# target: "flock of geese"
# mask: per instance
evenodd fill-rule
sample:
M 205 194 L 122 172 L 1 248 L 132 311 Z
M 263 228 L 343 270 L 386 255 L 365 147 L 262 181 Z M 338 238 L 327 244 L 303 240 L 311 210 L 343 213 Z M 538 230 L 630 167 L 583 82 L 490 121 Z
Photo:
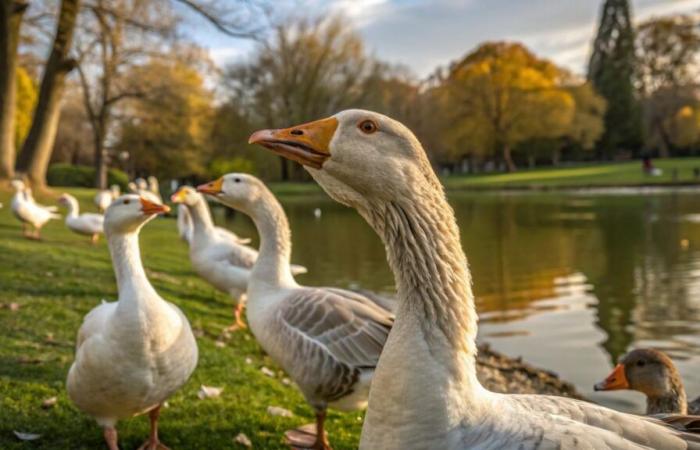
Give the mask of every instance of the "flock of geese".
M 485 389 L 477 380 L 475 367 L 477 322 L 469 268 L 462 248 L 454 213 L 420 143 L 408 128 L 387 116 L 365 110 L 347 110 L 325 119 L 285 129 L 257 131 L 248 140 L 303 165 L 333 199 L 357 210 L 382 239 L 398 290 L 395 306 L 369 294 L 328 287 L 309 287 L 298 284 L 293 276 L 306 270 L 291 264 L 291 231 L 284 210 L 265 184 L 249 174 L 230 174 L 195 188 L 182 186 L 170 199 L 178 205 L 179 235 L 189 244 L 192 266 L 206 281 L 237 300 L 234 327 L 245 326 L 240 313 L 247 297 L 247 323 L 262 348 L 288 373 L 317 415 L 315 430 L 292 430 L 284 436 L 293 448 L 331 449 L 324 425 L 327 407 L 342 410 L 367 409 L 359 448 L 370 450 L 444 449 L 700 449 L 699 417 L 689 416 L 687 399 L 677 372 L 666 355 L 650 350 L 636 350 L 623 358 L 610 376 L 595 386 L 598 390 L 633 389 L 648 394 L 648 416 L 636 416 L 575 399 L 541 395 L 496 394 Z M 141 262 L 138 235 L 142 227 L 159 214 L 170 211 L 160 198 L 156 179 L 136 181 L 125 196 L 114 190 L 99 192 L 94 201 L 106 214 L 80 214 L 75 199 L 63 194 L 61 201 L 68 209 L 66 226 L 93 239 L 105 233 L 118 285 L 118 301 L 102 303 L 87 314 L 78 333 L 75 359 L 68 374 L 67 391 L 76 406 L 99 422 L 110 450 L 118 450 L 117 421 L 148 412 L 152 431 L 141 449 L 165 449 L 158 436 L 159 410 L 166 400 L 184 385 L 197 366 L 198 350 L 188 319 L 178 307 L 160 297 L 150 283 Z M 252 218 L 261 240 L 258 252 L 247 246 L 247 241 L 214 225 L 203 194 Z M 12 210 L 23 223 L 28 237 L 38 237 L 42 224 L 57 217 L 56 211 L 36 203 L 27 187 L 16 181 Z M 36 230 L 29 234 L 26 223 Z

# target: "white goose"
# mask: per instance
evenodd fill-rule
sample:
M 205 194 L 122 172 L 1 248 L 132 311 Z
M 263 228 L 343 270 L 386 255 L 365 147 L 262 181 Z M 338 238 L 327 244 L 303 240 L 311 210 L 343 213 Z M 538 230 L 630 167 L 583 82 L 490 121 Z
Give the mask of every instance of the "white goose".
M 234 310 L 235 323 L 227 328 L 231 330 L 246 327 L 241 317 L 246 301 L 246 292 L 251 271 L 258 256 L 258 251 L 240 243 L 238 237 L 229 232 L 223 232 L 215 227 L 206 200 L 192 187 L 184 186 L 170 197 L 173 202 L 186 205 L 192 220 L 193 231 L 190 243 L 190 260 L 195 271 L 205 280 L 217 289 L 228 294 L 238 302 Z M 303 273 L 307 270 L 300 266 L 295 266 L 294 273 Z
M 189 212 L 189 208 L 184 202 L 186 196 L 191 195 L 200 196 L 193 187 L 187 186 L 181 186 L 171 197 L 171 201 L 178 204 L 177 215 L 177 220 L 178 234 L 182 240 L 189 244 L 191 241 L 194 230 L 192 218 Z M 215 231 L 224 239 L 230 240 L 235 243 L 240 244 L 250 244 L 251 238 L 241 238 L 231 231 L 225 228 L 215 226 Z
M 572 399 L 540 395 L 505 395 L 488 392 L 477 380 L 475 366 L 477 321 L 470 276 L 453 211 L 422 147 L 411 131 L 400 123 L 380 114 L 359 110 L 347 110 L 325 119 L 287 129 L 258 131 L 249 140 L 303 164 L 320 185 L 337 201 L 357 209 L 383 240 L 398 289 L 398 305 L 395 322 L 376 370 L 359 448 L 370 450 L 446 449 L 546 449 L 557 448 L 606 449 L 700 449 L 700 436 L 681 432 L 656 419 L 631 415 Z M 698 419 L 674 416 L 668 420 L 677 424 Z
M 11 209 L 16 218 L 22 222 L 23 235 L 28 238 L 36 239 L 40 239 L 40 230 L 47 222 L 53 219 L 61 219 L 60 215 L 55 213 L 56 207 L 47 207 L 40 205 L 34 201 L 31 191 L 21 180 L 13 180 L 12 184 L 15 189 L 15 193 L 11 201 Z M 33 232 L 27 228 L 29 224 L 34 228 Z
M 146 180 L 142 178 L 138 178 L 133 181 L 128 183 L 127 187 L 130 192 L 140 196 L 146 199 L 151 202 L 158 204 L 163 204 L 161 196 L 151 191 Z
M 154 176 L 149 176 L 147 179 L 147 190 L 160 198 L 162 204 L 162 198 L 160 192 L 159 184 L 158 179 Z
M 99 212 L 103 213 L 109 206 L 114 200 L 120 196 L 120 190 L 119 186 L 115 184 L 110 187 L 110 189 L 101 190 L 97 192 L 94 198 L 94 202 L 97 207 Z
M 141 449 L 153 450 L 165 447 L 160 444 L 157 431 L 159 412 L 162 404 L 186 382 L 196 367 L 198 355 L 197 345 L 188 321 L 179 308 L 161 298 L 147 279 L 140 257 L 138 235 L 142 226 L 157 215 L 168 211 L 168 207 L 152 203 L 135 195 L 125 195 L 115 201 L 107 210 L 105 218 L 105 229 L 116 277 L 119 295 L 118 301 L 99 305 L 86 316 L 78 334 L 75 360 L 70 369 L 67 379 L 68 395 L 78 408 L 93 417 L 104 430 L 104 436 L 110 450 L 118 450 L 116 424 L 118 420 L 149 412 L 152 433 Z
M 70 194 L 64 193 L 59 199 L 59 203 L 67 207 L 68 211 L 65 221 L 66 226 L 72 231 L 79 234 L 91 236 L 91 241 L 94 245 L 98 240 L 100 234 L 104 233 L 103 222 L 104 224 L 104 215 L 93 213 L 79 213 L 79 205 L 77 199 Z
M 374 369 L 393 322 L 393 315 L 366 296 L 342 289 L 299 286 L 294 279 L 290 266 L 291 244 L 289 225 L 285 213 L 278 201 L 262 182 L 253 176 L 242 174 L 228 174 L 216 181 L 199 187 L 200 191 L 213 196 L 219 201 L 248 215 L 254 222 L 260 236 L 260 253 L 252 272 L 248 286 L 249 305 L 247 315 L 251 330 L 263 348 L 292 378 L 316 413 L 316 433 L 298 430 L 287 432 L 287 441 L 295 447 L 322 449 L 330 449 L 324 428 L 327 407 L 343 410 L 353 410 L 365 407 Z

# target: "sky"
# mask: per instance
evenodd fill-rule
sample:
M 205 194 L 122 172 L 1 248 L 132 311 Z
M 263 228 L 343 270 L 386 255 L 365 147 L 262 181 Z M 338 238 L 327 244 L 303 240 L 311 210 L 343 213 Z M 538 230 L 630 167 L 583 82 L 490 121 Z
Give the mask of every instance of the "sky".
M 584 74 L 597 25 L 601 0 L 276 0 L 276 7 L 304 14 L 319 15 L 338 13 L 347 18 L 364 39 L 370 52 L 382 60 L 407 66 L 419 77 L 428 76 L 437 66 L 444 66 L 466 54 L 481 42 L 488 40 L 521 40 L 538 55 L 546 57 L 578 74 Z M 210 51 L 210 55 L 217 64 L 222 65 L 245 58 L 254 46 L 250 41 L 233 39 L 219 33 L 202 21 L 189 15 L 185 32 Z M 656 16 L 681 13 L 700 14 L 700 0 L 631 0 L 633 19 L 637 22 Z

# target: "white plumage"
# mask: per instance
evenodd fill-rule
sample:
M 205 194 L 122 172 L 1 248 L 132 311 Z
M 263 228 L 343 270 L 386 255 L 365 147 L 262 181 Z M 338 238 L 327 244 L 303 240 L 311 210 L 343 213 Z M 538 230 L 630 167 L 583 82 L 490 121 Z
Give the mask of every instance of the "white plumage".
M 35 202 L 30 189 L 20 180 L 13 180 L 12 184 L 15 189 L 15 193 L 11 201 L 11 209 L 16 218 L 22 222 L 23 226 L 23 234 L 27 237 L 38 239 L 40 238 L 40 230 L 47 222 L 53 219 L 60 219 L 60 215 L 55 213 L 57 208 L 52 206 L 43 206 Z M 31 225 L 34 229 L 33 233 L 27 229 L 27 225 Z
M 104 232 L 103 226 L 104 220 L 104 215 L 93 213 L 84 213 L 80 214 L 78 201 L 70 194 L 65 193 L 60 197 L 59 202 L 67 207 L 68 211 L 65 221 L 66 226 L 72 231 L 79 234 L 91 236 L 92 243 L 97 242 L 99 235 Z
M 197 345 L 188 321 L 178 307 L 162 299 L 149 282 L 141 262 L 138 238 L 140 228 L 157 214 L 167 211 L 166 207 L 149 202 L 134 195 L 125 195 L 117 200 L 108 208 L 105 218 L 105 230 L 116 276 L 119 295 L 117 302 L 99 304 L 86 316 L 78 334 L 75 359 L 70 369 L 67 380 L 68 395 L 78 408 L 95 418 L 105 431 L 105 438 L 110 449 L 118 450 L 115 424 L 119 420 L 150 411 L 152 427 L 147 448 L 158 447 L 157 423 L 160 406 L 186 382 L 196 367 L 198 355 Z

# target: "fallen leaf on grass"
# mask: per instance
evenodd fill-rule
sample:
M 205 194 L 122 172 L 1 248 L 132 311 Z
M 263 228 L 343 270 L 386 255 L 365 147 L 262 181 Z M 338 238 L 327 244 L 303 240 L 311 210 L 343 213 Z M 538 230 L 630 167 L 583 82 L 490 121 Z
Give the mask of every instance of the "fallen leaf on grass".
M 290 379 L 285 377 L 281 380 L 283 384 L 287 386 L 291 385 L 291 381 Z
M 269 377 L 275 378 L 275 372 L 270 369 L 264 366 L 262 366 L 261 369 L 260 369 L 263 374 Z
M 14 431 L 13 432 L 17 438 L 23 441 L 31 441 L 39 439 L 42 436 L 39 434 L 29 433 Z
M 207 398 L 215 398 L 220 396 L 223 388 L 218 387 L 214 387 L 203 385 L 201 385 L 200 389 L 197 395 L 200 400 Z
M 44 400 L 42 403 L 42 408 L 47 409 L 48 409 L 56 405 L 57 403 L 57 397 L 55 396 Z
M 250 439 L 243 433 L 239 433 L 234 439 L 234 442 L 238 443 L 246 447 L 252 447 L 252 443 Z
M 10 310 L 11 311 L 17 311 L 20 309 L 20 305 L 17 303 L 16 303 L 12 302 L 14 303 L 10 303 L 8 307 Z
M 248 357 L 245 360 L 246 364 L 252 364 L 253 362 L 252 358 Z
M 267 413 L 273 416 L 288 417 L 293 417 L 293 413 L 290 411 L 284 408 L 276 406 L 268 406 L 267 411 Z
M 222 341 L 216 341 L 215 343 L 215 347 L 220 348 L 224 348 L 226 345 L 226 343 Z

